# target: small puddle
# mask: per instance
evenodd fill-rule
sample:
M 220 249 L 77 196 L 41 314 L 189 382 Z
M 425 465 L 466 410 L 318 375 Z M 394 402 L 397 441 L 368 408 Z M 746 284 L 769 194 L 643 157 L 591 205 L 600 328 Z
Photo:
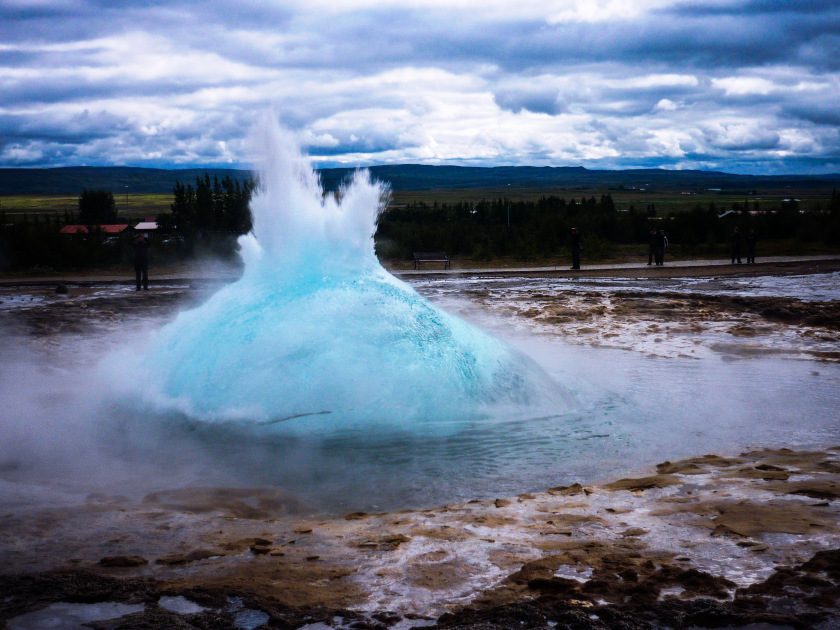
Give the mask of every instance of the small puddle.
M 250 609 L 245 609 L 235 615 L 234 620 L 234 626 L 242 630 L 253 630 L 262 626 L 267 623 L 269 619 L 269 615 L 261 611 Z
M 159 606 L 165 609 L 178 614 L 196 614 L 208 609 L 189 600 L 182 596 L 162 596 L 158 602 Z
M 242 630 L 253 630 L 266 624 L 270 618 L 268 614 L 258 610 L 245 608 L 240 597 L 229 598 L 230 605 L 229 612 L 235 613 L 233 623 L 236 628 Z
M 131 614 L 143 612 L 146 607 L 142 604 L 132 605 L 113 602 L 106 602 L 91 604 L 81 604 L 58 602 L 39 610 L 24 614 L 6 621 L 8 630 L 90 630 L 89 626 L 83 625 L 95 621 L 101 621 L 119 618 Z

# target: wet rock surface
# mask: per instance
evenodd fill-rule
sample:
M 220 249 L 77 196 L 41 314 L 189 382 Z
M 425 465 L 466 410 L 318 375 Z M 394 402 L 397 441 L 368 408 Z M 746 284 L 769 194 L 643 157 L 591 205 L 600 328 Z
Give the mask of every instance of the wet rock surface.
M 745 356 L 806 354 L 813 358 L 832 362 L 840 360 L 837 347 L 840 342 L 840 301 L 810 302 L 788 297 L 752 297 L 658 292 L 653 294 L 636 291 L 615 291 L 611 292 L 579 290 L 548 294 L 532 294 L 522 301 L 506 291 L 473 290 L 472 299 L 491 309 L 517 317 L 531 320 L 546 331 L 563 336 L 573 342 L 638 350 L 654 355 L 662 351 L 649 344 L 684 338 L 681 356 L 692 356 L 696 340 L 709 339 L 705 344 L 719 353 Z
M 45 287 L 36 286 L 28 287 L 0 288 L 0 294 L 17 297 L 16 302 L 7 301 L 7 308 L 0 310 L 0 323 L 35 337 L 46 337 L 54 335 L 82 334 L 107 330 L 124 324 L 141 317 L 154 320 L 168 317 L 178 310 L 203 301 L 216 286 L 204 286 L 194 289 L 181 285 L 157 287 L 150 292 L 133 292 L 121 287 L 84 287 L 61 285 L 65 289 L 61 292 Z
M 554 577 L 528 579 L 526 588 L 532 592 L 511 603 L 492 605 L 492 599 L 443 614 L 436 621 L 424 620 L 416 626 L 444 629 L 486 629 L 557 628 L 601 630 L 607 628 L 640 630 L 739 627 L 787 627 L 801 629 L 837 628 L 840 620 L 840 548 L 816 553 L 811 559 L 794 567 L 779 567 L 768 579 L 732 593 L 733 582 L 698 571 L 629 558 L 604 556 L 605 565 L 584 582 Z M 335 628 L 380 629 L 399 623 L 401 627 L 414 627 L 417 615 L 404 616 L 387 611 L 359 612 L 321 607 L 309 608 L 285 605 L 273 598 L 225 588 L 173 588 L 153 580 L 117 578 L 81 571 L 62 571 L 28 575 L 0 575 L 0 591 L 5 594 L 0 606 L 0 621 L 7 621 L 57 602 L 84 603 L 113 602 L 144 605 L 144 610 L 114 619 L 90 622 L 90 627 L 105 630 L 166 629 L 213 629 L 254 627 L 277 628 L 299 628 L 315 624 Z M 201 612 L 181 613 L 160 606 L 163 597 L 177 597 L 193 604 Z M 264 621 L 257 626 L 245 626 L 237 617 L 243 609 L 256 612 Z M 546 570 L 546 562 L 537 568 L 528 565 L 508 579 L 513 582 L 521 581 L 525 575 Z M 662 594 L 668 589 L 681 589 L 679 596 Z
M 227 493 L 204 494 L 201 504 L 185 502 L 148 512 L 149 501 L 114 505 L 118 514 L 134 513 L 124 539 L 114 538 L 112 522 L 83 508 L 1 519 L 0 553 L 10 567 L 43 567 L 48 570 L 10 571 L 0 576 L 0 621 L 7 621 L 60 602 L 145 604 L 144 611 L 91 623 L 95 628 L 233 628 L 242 609 L 269 628 L 297 628 L 316 623 L 338 628 L 431 627 L 446 628 L 714 628 L 718 627 L 833 628 L 840 626 L 840 506 L 836 497 L 814 500 L 807 491 L 838 483 L 839 447 L 822 451 L 762 450 L 726 457 L 712 455 L 659 464 L 660 474 L 598 486 L 574 485 L 510 498 L 499 508 L 495 499 L 425 510 L 325 518 L 255 513 L 236 517 L 226 510 Z M 161 597 L 179 597 L 205 610 L 186 614 L 160 606 Z M 792 480 L 765 480 L 752 472 L 787 472 Z M 161 540 L 161 527 L 178 529 L 177 538 Z M 48 527 L 58 544 L 43 543 L 42 528 Z
M 90 603 L 112 602 L 144 605 L 144 610 L 114 619 L 89 622 L 88 626 L 101 630 L 166 630 L 195 629 L 210 630 L 247 627 L 236 620 L 243 610 L 259 611 L 268 618 L 262 627 L 281 628 L 298 628 L 309 624 L 330 622 L 335 614 L 352 621 L 356 620 L 361 616 L 348 611 L 289 607 L 269 599 L 254 598 L 246 593 L 199 588 L 172 589 L 153 580 L 120 578 L 100 575 L 85 571 L 56 571 L 30 575 L 0 575 L 0 591 L 5 595 L 0 601 L 0 622 L 12 620 L 22 615 L 58 602 L 79 603 Z M 179 597 L 194 604 L 193 609 L 204 609 L 193 613 L 180 613 L 161 606 L 162 598 Z
M 714 355 L 742 358 L 773 356 L 804 358 L 830 362 L 840 362 L 840 299 L 809 300 L 790 296 L 780 289 L 777 295 L 751 295 L 748 287 L 739 290 L 731 283 L 734 277 L 746 282 L 764 273 L 780 279 L 788 275 L 817 278 L 815 286 L 835 283 L 833 274 L 840 266 L 837 260 L 760 269 L 738 267 L 657 269 L 653 276 L 640 270 L 607 270 L 593 271 L 577 282 L 559 281 L 549 274 L 533 274 L 524 279 L 486 283 L 468 280 L 462 283 L 428 282 L 417 289 L 434 299 L 445 299 L 457 289 L 457 295 L 511 320 L 514 325 L 528 320 L 535 332 L 559 336 L 571 343 L 631 350 L 654 356 L 698 358 Z M 622 282 L 604 283 L 607 278 L 617 278 Z M 704 278 L 700 284 L 689 279 Z M 682 283 L 682 290 L 672 288 Z

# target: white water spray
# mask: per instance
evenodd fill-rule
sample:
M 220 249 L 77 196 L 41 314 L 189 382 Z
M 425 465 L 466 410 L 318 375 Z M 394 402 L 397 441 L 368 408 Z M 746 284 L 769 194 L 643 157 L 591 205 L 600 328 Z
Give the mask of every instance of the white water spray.
M 148 400 L 163 409 L 176 409 L 200 420 L 240 420 L 289 425 L 296 427 L 346 427 L 357 422 L 406 426 L 480 417 L 504 407 L 507 413 L 554 399 L 556 388 L 533 362 L 476 328 L 439 309 L 383 269 L 374 254 L 373 233 L 388 190 L 362 170 L 336 195 L 324 195 L 317 176 L 278 125 L 266 122 L 256 134 L 264 159 L 261 186 L 252 201 L 254 231 L 240 240 L 246 266 L 243 278 L 220 291 L 201 307 L 182 313 L 156 336 L 144 362 Z

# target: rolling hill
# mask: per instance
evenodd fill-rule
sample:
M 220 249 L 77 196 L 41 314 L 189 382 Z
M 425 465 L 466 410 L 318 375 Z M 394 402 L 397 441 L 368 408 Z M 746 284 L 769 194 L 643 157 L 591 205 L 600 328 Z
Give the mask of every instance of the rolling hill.
M 775 189 L 810 189 L 829 190 L 840 186 L 840 174 L 809 176 L 762 176 L 729 174 L 716 171 L 647 169 L 625 170 L 593 170 L 580 167 L 539 167 L 517 166 L 485 167 L 406 165 L 373 166 L 369 168 L 374 178 L 387 182 L 394 191 L 455 190 L 508 187 L 519 189 L 577 189 L 640 188 L 664 190 L 689 190 L 714 189 L 730 190 Z M 25 168 L 0 168 L 0 195 L 58 195 L 79 193 L 84 188 L 109 190 L 115 193 L 170 193 L 177 181 L 188 184 L 206 172 L 221 179 L 226 175 L 242 179 L 251 175 L 250 171 L 231 169 L 160 169 L 133 167 L 66 167 L 41 169 Z M 319 170 L 325 189 L 333 190 L 353 172 L 351 168 L 331 168 Z

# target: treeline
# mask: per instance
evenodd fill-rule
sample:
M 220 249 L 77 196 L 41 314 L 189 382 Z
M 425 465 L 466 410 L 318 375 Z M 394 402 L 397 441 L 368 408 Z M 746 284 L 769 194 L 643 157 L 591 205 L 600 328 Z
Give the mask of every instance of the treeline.
M 687 212 L 669 215 L 663 225 L 670 241 L 681 244 L 688 253 L 707 250 L 720 243 L 728 243 L 734 227 L 738 227 L 742 234 L 753 228 L 759 241 L 793 240 L 803 244 L 823 244 L 835 247 L 840 246 L 840 196 L 835 189 L 826 207 L 816 207 L 806 210 L 801 209 L 799 201 L 792 199 L 774 203 L 757 201 L 733 203 L 729 209 L 718 208 L 713 202 L 705 207 L 697 207 Z
M 113 224 L 117 223 L 117 213 L 115 200 L 112 192 L 102 189 L 90 189 L 84 188 L 78 200 L 78 217 L 75 221 L 83 225 L 90 225 Z
M 711 203 L 683 211 L 660 214 L 654 205 L 618 210 L 610 194 L 570 199 L 550 195 L 532 202 L 504 199 L 428 204 L 421 202 L 386 209 L 380 217 L 375 238 L 378 256 L 391 259 L 410 259 L 413 251 L 446 251 L 449 255 L 484 260 L 509 256 L 523 261 L 568 255 L 571 227 L 580 228 L 585 258 L 591 260 L 613 256 L 618 245 L 647 244 L 650 229 L 664 229 L 671 245 L 688 255 L 720 252 L 726 245 L 734 226 L 744 232 L 754 227 L 760 242 L 782 240 L 840 247 L 840 194 L 835 190 L 821 206 L 810 206 L 804 212 L 796 200 L 773 202 L 747 200 L 724 207 Z M 116 215 L 111 192 L 85 189 L 80 196 L 78 213 L 52 216 L 34 214 L 12 223 L 0 211 L 0 269 L 60 269 L 111 266 L 130 262 L 129 234 L 111 235 L 93 227 L 98 224 L 132 222 Z M 153 260 L 157 263 L 201 255 L 234 256 L 237 237 L 251 230 L 252 220 L 249 203 L 257 182 L 249 178 L 242 182 L 227 176 L 221 180 L 206 173 L 193 184 L 175 183 L 171 212 L 158 216 L 159 231 L 152 240 Z M 60 234 L 59 229 L 68 222 L 91 225 L 88 233 Z
M 176 234 L 187 255 L 193 256 L 199 248 L 201 252 L 228 257 L 236 252 L 236 238 L 251 231 L 253 223 L 249 204 L 256 182 L 248 177 L 240 184 L 239 180 L 228 175 L 221 180 L 215 175 L 211 181 L 209 174 L 205 172 L 203 177 L 196 177 L 195 186 L 176 181 L 173 192 L 174 199 L 170 207 L 172 212 L 157 216 L 157 221 L 161 231 Z
M 512 257 L 524 260 L 568 254 L 571 228 L 578 227 L 587 258 L 605 258 L 612 254 L 615 244 L 648 244 L 650 229 L 665 229 L 670 243 L 680 245 L 685 254 L 698 254 L 726 243 L 735 225 L 743 231 L 754 227 L 760 240 L 797 239 L 805 243 L 821 242 L 840 247 L 840 196 L 835 189 L 826 207 L 802 212 L 794 200 L 774 204 L 745 201 L 730 208 L 719 208 L 714 203 L 658 217 L 654 204 L 618 211 L 610 194 L 574 200 L 551 196 L 534 201 L 515 201 L 503 198 L 478 202 L 460 201 L 453 204 L 414 202 L 402 207 L 388 208 L 380 217 L 375 239 L 379 257 L 409 259 L 414 251 L 446 251 L 449 255 L 485 260 L 501 257 Z
M 230 232 L 240 235 L 249 232 L 252 227 L 252 218 L 249 205 L 255 185 L 254 180 L 246 178 L 241 185 L 239 180 L 228 176 L 221 180 L 215 175 L 211 183 L 209 174 L 205 172 L 204 177 L 197 177 L 195 187 L 190 184 L 185 185 L 177 181 L 173 190 L 174 200 L 170 207 L 172 212 L 158 217 L 158 224 L 163 223 L 167 228 L 180 230 L 182 232 Z
M 577 226 L 590 242 L 596 233 L 602 241 L 635 229 L 632 225 L 618 225 L 623 220 L 636 220 L 635 212 L 632 217 L 619 215 L 610 196 L 606 194 L 599 199 L 566 200 L 558 197 L 545 197 L 537 201 L 514 201 L 506 199 L 484 200 L 478 202 L 460 201 L 453 204 L 435 202 L 431 206 L 421 201 L 386 210 L 380 217 L 377 232 L 377 253 L 383 258 L 410 258 L 413 251 L 445 251 L 451 255 L 487 259 L 512 256 L 523 260 L 555 255 L 568 246 L 570 227 Z M 639 215 L 640 226 L 644 227 L 646 218 Z
M 130 254 L 128 245 L 124 238 L 107 233 L 92 225 L 87 233 L 63 234 L 59 230 L 66 224 L 78 224 L 78 215 L 66 213 L 63 220 L 56 217 L 34 214 L 31 218 L 25 215 L 22 220 L 12 223 L 8 222 L 4 212 L 0 212 L 0 270 L 25 270 L 46 272 L 71 268 L 109 267 L 127 260 Z
M 0 270 L 60 270 L 73 268 L 106 267 L 129 263 L 133 255 L 129 242 L 131 228 L 119 234 L 107 233 L 97 226 L 122 223 L 135 224 L 137 219 L 117 215 L 114 197 L 110 191 L 85 188 L 79 196 L 77 213 L 64 212 L 63 216 L 43 214 L 23 215 L 22 219 L 10 223 L 4 212 L 0 212 Z M 152 258 L 158 263 L 205 255 L 231 257 L 235 255 L 237 237 L 251 230 L 252 220 L 249 205 L 255 182 L 249 178 L 241 182 L 229 175 L 220 180 L 205 173 L 203 177 L 197 177 L 195 185 L 176 182 L 170 212 L 157 216 L 158 229 L 152 240 Z M 73 234 L 60 234 L 61 228 L 69 224 L 87 225 L 87 231 Z

